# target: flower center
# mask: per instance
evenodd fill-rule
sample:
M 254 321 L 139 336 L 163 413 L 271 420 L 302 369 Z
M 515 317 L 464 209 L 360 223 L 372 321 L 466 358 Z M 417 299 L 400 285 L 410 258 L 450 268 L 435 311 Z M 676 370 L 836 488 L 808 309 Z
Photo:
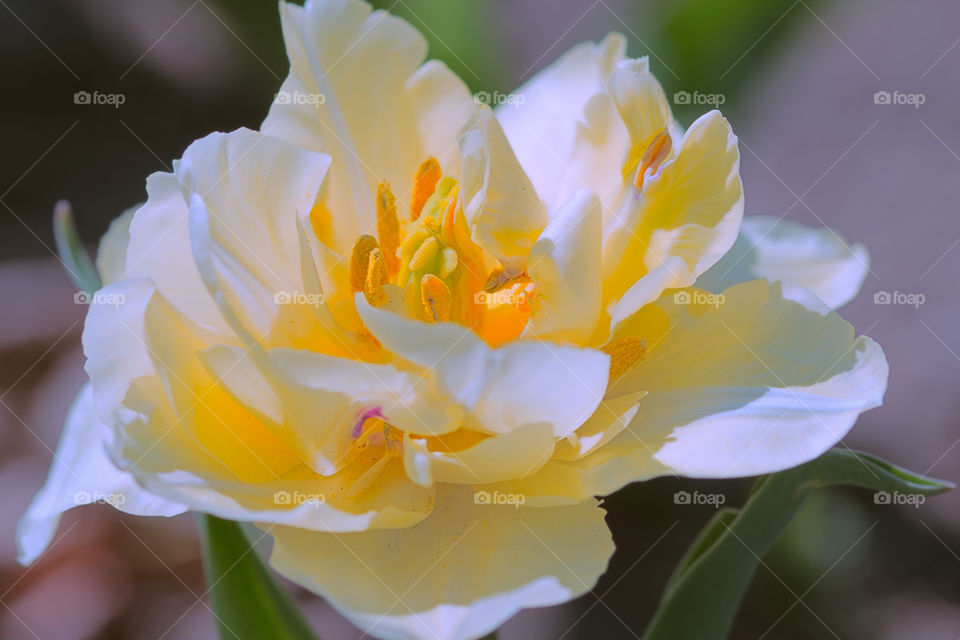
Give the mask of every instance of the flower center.
M 528 322 L 534 287 L 526 273 L 504 280 L 502 268 L 493 257 L 473 241 L 459 197 L 460 187 L 453 177 L 443 176 L 437 159 L 429 158 L 419 166 L 414 179 L 409 215 L 401 222 L 395 197 L 386 181 L 379 183 L 376 198 L 377 236 L 360 235 L 353 245 L 350 263 L 350 281 L 353 292 L 362 292 L 370 305 L 389 308 L 412 318 L 431 323 L 452 321 L 470 327 L 493 346 L 518 337 Z

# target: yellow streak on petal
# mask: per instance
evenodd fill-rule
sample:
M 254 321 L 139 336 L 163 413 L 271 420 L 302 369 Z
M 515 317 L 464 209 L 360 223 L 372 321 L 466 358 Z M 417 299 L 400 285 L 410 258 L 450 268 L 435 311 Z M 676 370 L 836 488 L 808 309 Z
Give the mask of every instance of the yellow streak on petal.
M 425 203 L 434 192 L 442 174 L 440 166 L 436 158 L 430 157 L 422 163 L 418 168 L 415 175 L 413 193 L 411 201 L 411 221 L 416 221 L 419 217 Z
M 642 339 L 630 336 L 616 338 L 601 348 L 602 351 L 610 355 L 610 380 L 619 377 L 634 367 L 644 356 L 646 350 L 645 343 Z
M 444 281 L 432 274 L 425 274 L 421 280 L 421 300 L 424 307 L 426 319 L 431 322 L 449 321 L 452 307 L 452 300 L 451 293 Z
M 645 177 L 648 172 L 653 173 L 667 157 L 671 150 L 672 146 L 672 140 L 667 130 L 663 129 L 656 135 L 648 146 L 640 162 L 638 171 L 635 180 L 635 185 L 637 189 L 642 188 Z
M 388 274 L 393 277 L 399 269 L 399 260 L 397 256 L 397 251 L 400 246 L 400 230 L 395 197 L 386 181 L 382 181 L 378 184 L 377 197 L 377 236 L 379 240 L 379 245 L 384 257 Z
M 372 236 L 364 234 L 359 236 L 354 243 L 351 254 L 350 269 L 350 277 L 351 291 L 355 293 L 365 290 L 365 286 L 367 279 L 369 257 L 372 251 L 378 248 L 377 240 Z
M 370 252 L 364 291 L 365 297 L 370 304 L 374 306 L 383 306 L 387 301 L 387 296 L 382 287 L 389 282 L 383 255 L 380 250 L 375 248 Z

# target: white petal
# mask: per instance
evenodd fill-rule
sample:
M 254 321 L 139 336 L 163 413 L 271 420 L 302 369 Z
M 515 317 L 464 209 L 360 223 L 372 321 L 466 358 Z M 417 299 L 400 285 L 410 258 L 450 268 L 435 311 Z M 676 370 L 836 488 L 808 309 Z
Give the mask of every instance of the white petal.
M 94 406 L 90 384 L 85 384 L 72 404 L 45 484 L 33 500 L 17 527 L 17 550 L 19 562 L 26 565 L 37 559 L 53 539 L 62 513 L 74 507 L 99 501 L 106 502 L 123 512 L 138 515 L 173 516 L 184 512 L 188 507 L 161 498 L 142 489 L 130 474 L 120 471 L 106 455 L 105 447 L 111 436 L 109 429 L 98 417 Z
M 625 326 L 624 333 L 647 341 L 646 357 L 612 384 L 607 395 L 614 398 L 636 390 L 647 390 L 630 425 L 609 442 L 581 460 L 553 461 L 526 479 L 481 487 L 487 490 L 524 493 L 532 506 L 561 504 L 592 495 L 606 495 L 631 482 L 672 474 L 694 477 L 725 478 L 757 475 L 779 471 L 812 460 L 843 439 L 861 413 L 881 404 L 889 369 L 881 350 L 870 338 L 854 336 L 853 328 L 835 313 L 823 314 L 782 296 L 779 285 L 756 280 L 727 289 L 718 307 L 708 304 L 676 304 L 672 293 L 644 309 Z
M 610 316 L 625 317 L 657 298 L 664 289 L 691 286 L 698 276 L 719 260 L 735 241 L 743 213 L 743 192 L 739 172 L 739 155 L 736 138 L 726 120 L 715 110 L 698 119 L 685 134 L 675 158 L 668 161 L 646 181 L 640 194 L 626 194 L 622 210 L 604 238 L 604 302 L 613 305 Z M 643 298 L 627 293 L 631 286 L 650 291 Z M 656 286 L 643 282 L 644 278 L 655 280 Z M 616 302 L 624 297 L 621 308 L 616 308 Z
M 107 232 L 101 237 L 96 257 L 96 265 L 103 284 L 109 284 L 123 278 L 126 270 L 126 251 L 130 240 L 129 229 L 134 213 L 140 206 L 128 209 L 110 223 Z
M 241 334 L 248 331 L 256 337 L 270 336 L 275 344 L 296 339 L 289 334 L 316 323 L 308 304 L 298 309 L 291 305 L 278 303 L 278 296 L 303 294 L 305 287 L 302 279 L 298 217 L 309 212 L 313 207 L 330 163 L 328 156 L 304 150 L 279 140 L 252 131 L 241 129 L 228 134 L 215 133 L 193 143 L 187 150 L 177 172 L 189 205 L 191 243 L 200 274 L 209 292 L 234 330 Z M 298 317 L 285 317 L 286 322 L 276 322 L 284 313 Z
M 572 167 L 577 162 L 574 153 L 576 140 L 589 117 L 585 111 L 589 102 L 605 92 L 608 80 L 616 65 L 623 59 L 626 43 L 622 35 L 612 32 L 600 43 L 586 42 L 574 47 L 513 92 L 514 101 L 497 107 L 496 114 L 521 164 L 528 174 L 541 199 L 552 206 L 559 206 L 573 194 L 572 190 L 561 193 L 565 184 L 572 183 L 575 189 L 584 186 L 599 193 L 606 192 L 612 180 L 619 180 L 619 166 L 629 146 L 624 129 L 620 126 L 618 132 L 623 143 L 622 153 L 614 159 L 617 168 L 610 174 L 594 173 L 594 166 Z M 572 171 L 577 174 L 574 181 L 568 174 Z
M 717 293 L 734 284 L 757 278 L 783 282 L 785 297 L 792 298 L 803 295 L 797 287 L 813 292 L 831 309 L 839 308 L 856 297 L 869 271 L 869 256 L 863 244 L 850 245 L 832 229 L 816 228 L 791 221 L 764 216 L 749 216 L 744 218 L 737 242 L 722 259 L 698 279 L 697 286 Z
M 515 274 L 523 271 L 529 251 L 547 223 L 546 209 L 517 159 L 498 122 L 489 108 L 484 107 L 460 140 L 462 171 L 461 197 L 464 211 L 476 242 L 502 262 L 506 273 Z
M 566 437 L 593 413 L 603 396 L 609 373 L 609 356 L 599 351 L 554 345 L 543 342 L 519 342 L 492 349 L 468 328 L 450 323 L 428 324 L 411 320 L 372 307 L 358 294 L 357 306 L 365 325 L 383 346 L 401 358 L 427 370 L 428 374 L 443 393 L 474 414 L 478 423 L 467 427 L 487 433 L 504 433 L 527 423 L 552 423 L 556 437 Z
M 332 248 L 346 252 L 358 234 L 374 229 L 376 184 L 387 179 L 401 197 L 413 180 L 417 166 L 430 154 L 441 160 L 446 171 L 456 166 L 456 138 L 476 108 L 466 86 L 439 62 L 420 66 L 426 55 L 427 43 L 417 30 L 405 21 L 384 11 L 372 11 L 367 3 L 354 0 L 314 0 L 301 7 L 285 2 L 280 5 L 285 44 L 292 68 L 278 95 L 289 97 L 276 100 L 260 130 L 303 147 L 330 154 L 334 158 L 326 203 L 331 213 Z
M 522 608 L 544 606 L 565 602 L 590 590 L 604 570 L 614 547 L 597 501 L 590 499 L 576 506 L 552 509 L 528 509 L 505 505 L 475 504 L 471 489 L 447 487 L 439 496 L 433 515 L 410 529 L 339 535 L 320 534 L 284 527 L 271 528 L 275 543 L 270 562 L 281 574 L 321 595 L 363 631 L 386 640 L 473 640 L 500 626 Z
M 552 219 L 533 247 L 527 272 L 537 286 L 528 331 L 542 338 L 584 344 L 592 335 L 601 316 L 601 212 L 599 199 L 590 191 L 580 190 Z

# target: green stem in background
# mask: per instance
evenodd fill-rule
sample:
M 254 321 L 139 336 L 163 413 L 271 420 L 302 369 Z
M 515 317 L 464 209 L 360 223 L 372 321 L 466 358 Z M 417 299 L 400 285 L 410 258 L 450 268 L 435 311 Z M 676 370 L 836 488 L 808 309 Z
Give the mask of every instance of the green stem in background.
M 695 638 L 699 640 L 724 640 L 728 634 L 741 601 L 763 556 L 769 551 L 814 490 L 833 485 L 852 485 L 881 492 L 923 495 L 932 495 L 954 488 L 951 483 L 918 475 L 870 455 L 845 449 L 833 449 L 817 459 L 799 467 L 760 478 L 745 506 L 741 510 L 726 509 L 719 511 L 703 530 L 676 568 L 664 591 L 660 605 L 642 640 L 674 640 L 678 638 Z
M 65 200 L 60 200 L 55 204 L 53 216 L 53 227 L 56 245 L 61 259 L 71 280 L 79 291 L 91 294 L 101 288 L 101 280 L 94 265 L 82 244 L 79 234 L 76 228 L 70 204 Z
M 221 640 L 318 640 L 288 595 L 277 583 L 258 556 L 238 523 L 199 513 L 198 519 L 203 549 L 204 565 L 211 607 L 216 619 Z

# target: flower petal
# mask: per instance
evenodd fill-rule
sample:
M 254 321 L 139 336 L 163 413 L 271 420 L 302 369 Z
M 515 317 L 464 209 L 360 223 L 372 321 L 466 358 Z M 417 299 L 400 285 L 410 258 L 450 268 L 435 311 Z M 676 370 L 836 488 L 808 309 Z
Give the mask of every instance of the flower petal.
M 728 123 L 716 110 L 696 120 L 685 135 L 675 158 L 668 161 L 644 183 L 641 193 L 627 196 L 617 219 L 609 231 L 605 231 L 604 250 L 604 302 L 614 304 L 610 316 L 626 317 L 657 297 L 664 289 L 691 286 L 698 276 L 719 260 L 734 242 L 743 212 L 743 194 L 739 171 L 737 140 Z M 631 286 L 648 292 L 642 297 L 629 295 Z M 622 308 L 616 308 L 615 302 L 625 297 Z M 649 278 L 657 282 L 654 288 L 643 278 Z
M 882 403 L 888 368 L 880 347 L 867 337 L 855 338 L 853 328 L 835 313 L 825 314 L 783 297 L 780 285 L 756 280 L 728 288 L 720 305 L 676 303 L 672 294 L 645 308 L 622 329 L 622 334 L 648 340 L 646 357 L 610 385 L 607 397 L 619 397 L 636 390 L 647 390 L 629 427 L 590 455 L 577 460 L 553 461 L 527 479 L 481 487 L 486 490 L 525 493 L 529 504 L 548 506 L 613 492 L 628 483 L 663 475 L 720 478 L 750 476 L 779 471 L 814 459 L 843 438 L 861 413 Z
M 331 154 L 334 159 L 325 204 L 333 214 L 330 218 L 332 248 L 347 252 L 356 236 L 374 228 L 376 186 L 381 179 L 396 185 L 410 185 L 418 165 L 430 154 L 442 160 L 446 170 L 457 164 L 453 149 L 456 138 L 476 108 L 466 86 L 440 62 L 420 66 L 426 55 L 427 43 L 408 22 L 356 0 L 310 0 L 302 7 L 284 1 L 280 6 L 284 37 L 291 70 L 260 130 L 308 149 Z
M 110 223 L 107 231 L 100 240 L 96 257 L 96 266 L 103 284 L 109 284 L 123 278 L 126 270 L 126 253 L 130 238 L 129 229 L 134 214 L 139 206 L 128 209 Z
M 505 433 L 528 423 L 548 422 L 553 426 L 555 437 L 564 437 L 576 429 L 593 413 L 603 396 L 609 373 L 609 356 L 599 351 L 555 345 L 544 342 L 515 342 L 495 349 L 490 347 L 468 328 L 452 323 L 428 324 L 403 318 L 392 313 L 373 308 L 358 294 L 356 304 L 365 325 L 384 347 L 403 359 L 425 369 L 440 391 L 472 413 L 477 423 L 464 426 L 489 434 Z
M 757 278 L 783 282 L 785 297 L 792 298 L 804 292 L 797 292 L 797 287 L 814 293 L 831 309 L 839 308 L 856 297 L 870 269 L 868 252 L 862 244 L 850 245 L 832 229 L 816 228 L 791 221 L 764 216 L 746 216 L 743 221 L 737 241 L 727 254 L 697 280 L 697 286 L 717 293 L 734 284 Z
M 583 344 L 593 335 L 601 313 L 601 211 L 599 199 L 590 191 L 580 190 L 553 218 L 537 240 L 531 252 L 527 272 L 537 287 L 528 332 L 541 338 Z
M 91 386 L 85 383 L 70 407 L 62 435 L 45 484 L 35 497 L 17 527 L 17 553 L 19 562 L 27 566 L 37 559 L 53 539 L 62 513 L 74 507 L 99 501 L 105 502 L 124 512 L 137 515 L 173 516 L 184 512 L 188 507 L 161 498 L 142 489 L 130 474 L 119 470 L 106 455 L 105 447 L 111 436 L 109 428 L 99 420 L 94 406 Z
M 575 506 L 552 509 L 524 509 L 506 505 L 476 504 L 471 489 L 447 487 L 439 495 L 433 515 L 410 529 L 339 535 L 319 534 L 287 527 L 275 527 L 269 530 L 275 541 L 270 563 L 284 576 L 327 598 L 334 607 L 367 633 L 388 640 L 470 640 L 499 627 L 522 608 L 558 604 L 589 591 L 605 569 L 614 547 L 597 501 L 592 499 Z
M 483 107 L 469 128 L 460 138 L 462 172 L 461 199 L 465 215 L 477 243 L 503 262 L 504 272 L 511 275 L 523 272 L 529 251 L 547 223 L 546 209 L 516 157 L 493 112 L 487 107 Z
M 577 45 L 512 93 L 519 99 L 496 108 L 496 115 L 520 163 L 524 167 L 541 199 L 549 204 L 551 209 L 562 204 L 573 194 L 573 190 L 564 190 L 564 184 L 575 183 L 575 188 L 584 186 L 599 193 L 605 192 L 613 180 L 619 178 L 619 168 L 608 174 L 594 173 L 591 166 L 573 167 L 575 142 L 587 117 L 585 110 L 589 102 L 605 92 L 608 80 L 617 64 L 623 59 L 626 46 L 625 38 L 617 33 L 611 33 L 600 43 L 587 42 Z M 626 133 L 621 126 L 619 132 L 624 143 L 622 154 L 627 152 Z M 580 180 L 571 180 L 568 174 L 575 170 Z M 622 163 L 623 157 L 615 157 L 615 163 Z
M 287 304 L 287 298 L 305 293 L 301 267 L 298 217 L 312 209 L 330 163 L 328 156 L 304 150 L 279 140 L 252 131 L 241 129 L 228 134 L 215 133 L 193 143 L 187 150 L 176 173 L 189 203 L 190 236 L 194 257 L 205 285 L 232 328 L 240 335 L 251 333 L 256 338 L 271 337 L 271 344 L 296 346 L 299 342 L 309 342 L 309 333 L 317 328 L 315 316 L 309 304 Z

